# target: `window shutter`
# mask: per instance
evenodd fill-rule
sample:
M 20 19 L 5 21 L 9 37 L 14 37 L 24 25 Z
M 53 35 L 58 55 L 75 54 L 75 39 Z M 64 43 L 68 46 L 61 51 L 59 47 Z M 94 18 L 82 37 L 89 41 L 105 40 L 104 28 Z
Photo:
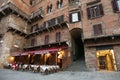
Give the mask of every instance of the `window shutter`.
M 69 22 L 72 22 L 72 14 L 69 14 Z
M 30 30 L 30 32 L 33 32 L 33 25 Z
M 49 6 L 47 6 L 47 14 L 49 11 Z
M 52 9 L 53 5 L 51 4 L 49 8 L 50 8 L 50 11 L 52 11 Z
M 100 15 L 104 15 L 103 7 L 101 3 L 99 6 L 100 10 Z
M 98 34 L 103 34 L 102 27 L 102 25 L 100 24 L 96 25 L 98 26 L 98 31 L 99 29 Z
M 31 46 L 34 46 L 35 45 L 35 41 L 34 37 L 31 41 Z
M 112 3 L 113 12 L 116 13 L 116 12 L 120 10 L 118 10 L 117 1 L 116 0 L 112 0 L 111 4 Z
M 63 3 L 63 0 L 60 0 L 61 3 Z
M 103 34 L 102 27 L 102 25 L 100 24 L 96 24 L 98 25 L 93 25 L 94 35 L 99 35 Z
M 49 42 L 49 35 L 46 35 L 45 38 L 45 44 L 48 44 Z
M 61 15 L 60 18 L 61 18 L 61 22 L 64 22 L 64 15 Z
M 81 15 L 79 11 L 78 14 L 78 20 L 81 21 Z
M 91 18 L 90 9 L 91 8 L 87 8 L 87 16 L 89 20 Z
M 60 32 L 57 32 L 56 35 L 56 42 L 60 42 L 61 35 Z

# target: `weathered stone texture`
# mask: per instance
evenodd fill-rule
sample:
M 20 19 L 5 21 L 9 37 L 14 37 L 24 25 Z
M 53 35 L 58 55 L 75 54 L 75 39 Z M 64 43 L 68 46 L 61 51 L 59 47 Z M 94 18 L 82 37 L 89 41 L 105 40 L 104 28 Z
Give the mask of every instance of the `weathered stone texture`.
M 97 70 L 97 62 L 96 49 L 93 47 L 88 47 L 86 48 L 85 49 L 85 54 L 86 64 L 87 68 L 91 71 L 93 71 Z

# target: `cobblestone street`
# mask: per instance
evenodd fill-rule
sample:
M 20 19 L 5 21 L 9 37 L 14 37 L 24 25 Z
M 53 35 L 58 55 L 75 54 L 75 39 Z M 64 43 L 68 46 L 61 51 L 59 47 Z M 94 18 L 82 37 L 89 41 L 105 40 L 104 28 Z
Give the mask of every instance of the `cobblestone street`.
M 120 72 L 105 72 L 107 71 L 101 72 L 79 72 L 75 71 L 77 72 L 67 71 L 61 71 L 57 73 L 46 75 L 41 74 L 41 73 L 25 72 L 19 71 L 15 71 L 4 69 L 0 69 L 0 80 L 120 80 Z

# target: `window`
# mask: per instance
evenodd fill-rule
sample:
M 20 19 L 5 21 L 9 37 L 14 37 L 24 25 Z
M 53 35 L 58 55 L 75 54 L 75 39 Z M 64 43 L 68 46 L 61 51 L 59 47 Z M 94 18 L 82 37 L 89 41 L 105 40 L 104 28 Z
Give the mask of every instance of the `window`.
M 39 37 L 37 37 L 37 42 L 36 40 L 37 45 L 40 45 L 41 41 L 41 38 Z
M 81 20 L 80 12 L 74 12 L 76 13 L 71 13 L 70 16 L 70 22 L 77 22 Z
M 112 0 L 112 4 L 113 10 L 115 13 L 119 11 L 120 11 L 120 0 Z
M 36 0 L 30 0 L 30 5 L 32 6 L 36 4 Z
M 39 30 L 39 28 L 38 24 L 36 24 L 32 26 L 30 32 L 33 32 Z
M 52 19 L 45 22 L 45 27 L 47 27 L 47 28 L 55 25 L 55 18 Z
M 69 4 L 70 6 L 74 6 L 79 5 L 80 1 L 81 0 L 69 0 Z
M 47 13 L 53 12 L 52 11 L 52 4 L 48 6 L 47 7 Z
M 63 4 L 63 0 L 59 0 L 61 1 L 57 1 L 57 7 L 58 9 L 62 8 Z
M 34 46 L 36 42 L 35 38 L 31 39 L 31 46 Z
M 14 43 L 14 47 L 15 47 L 19 48 L 20 46 L 19 47 L 20 43 L 20 39 L 16 39 Z
M 88 18 L 89 19 L 100 17 L 103 15 L 104 15 L 102 4 L 101 4 L 87 8 L 87 12 Z
M 97 25 L 93 25 L 93 29 L 95 37 L 97 35 L 99 35 L 103 34 L 102 28 L 102 24 L 95 24 Z
M 49 35 L 46 35 L 45 38 L 45 44 L 48 44 L 49 42 Z
M 35 17 L 34 16 L 35 12 L 32 12 L 30 17 L 31 19 Z
M 39 14 L 42 15 L 43 15 L 43 8 L 41 6 L 39 9 Z
M 56 24 L 62 24 L 60 23 L 64 22 L 64 15 L 62 15 L 56 18 Z
M 56 35 L 56 42 L 60 42 L 61 37 L 61 33 L 59 32 L 57 32 Z

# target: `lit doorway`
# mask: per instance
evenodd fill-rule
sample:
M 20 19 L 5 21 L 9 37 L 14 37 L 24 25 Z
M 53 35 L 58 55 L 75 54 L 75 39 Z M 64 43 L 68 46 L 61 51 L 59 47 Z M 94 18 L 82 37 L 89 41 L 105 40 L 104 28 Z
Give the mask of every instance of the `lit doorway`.
M 113 49 L 108 49 L 106 50 L 97 50 L 97 54 L 98 64 L 98 69 L 101 70 L 115 71 L 117 70 L 116 65 L 116 63 Z

